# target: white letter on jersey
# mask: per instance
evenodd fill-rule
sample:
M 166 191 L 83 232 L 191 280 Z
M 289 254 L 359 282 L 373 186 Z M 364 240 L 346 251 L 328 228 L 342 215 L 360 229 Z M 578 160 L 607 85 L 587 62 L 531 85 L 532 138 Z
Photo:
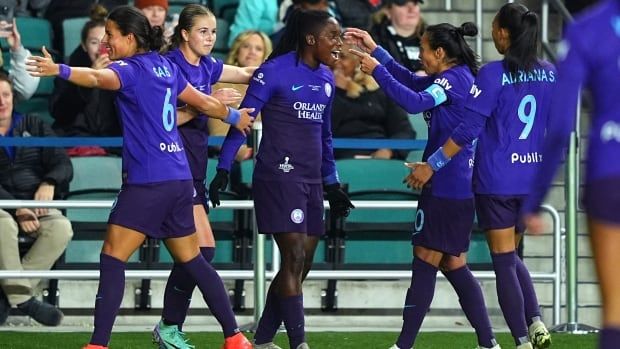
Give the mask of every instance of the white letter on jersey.
M 482 90 L 481 90 L 476 86 L 478 85 L 473 84 L 471 89 L 469 93 L 471 94 L 476 98 L 481 94 Z

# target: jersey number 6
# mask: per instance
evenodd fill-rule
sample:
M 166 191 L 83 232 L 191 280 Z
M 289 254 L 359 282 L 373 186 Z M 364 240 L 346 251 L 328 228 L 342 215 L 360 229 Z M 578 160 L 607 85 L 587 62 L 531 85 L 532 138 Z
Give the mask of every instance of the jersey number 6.
M 175 110 L 174 106 L 170 103 L 171 93 L 171 89 L 167 87 L 167 90 L 164 102 L 162 114 L 162 118 L 164 129 L 169 132 L 174 128 L 175 120 Z

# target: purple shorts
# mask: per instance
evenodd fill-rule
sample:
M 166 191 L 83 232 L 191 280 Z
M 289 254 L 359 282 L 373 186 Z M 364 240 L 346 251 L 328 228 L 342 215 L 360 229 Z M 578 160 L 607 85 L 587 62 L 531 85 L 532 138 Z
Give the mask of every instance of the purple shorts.
M 252 190 L 258 230 L 261 233 L 271 234 L 276 233 L 305 233 L 309 235 L 320 236 L 324 234 L 324 213 L 322 184 L 314 184 L 295 182 L 284 182 L 253 180 Z
M 476 195 L 475 201 L 478 225 L 482 230 L 486 231 L 494 229 L 502 229 L 509 228 L 514 226 L 517 233 L 522 234 L 525 230 L 525 225 L 523 220 L 521 211 L 527 195 L 514 195 L 510 196 L 496 195 Z
M 583 204 L 588 217 L 598 221 L 615 225 L 620 225 L 620 177 L 612 177 L 612 178 L 598 179 L 586 184 L 584 193 Z
M 112 208 L 108 223 L 118 225 L 138 231 L 152 238 L 161 239 L 183 237 L 195 232 L 192 203 L 193 186 L 190 180 L 183 181 L 169 181 L 145 184 L 123 184 Z
M 474 199 L 450 199 L 434 197 L 427 192 L 423 191 L 419 202 L 414 225 L 414 231 L 412 235 L 412 244 L 415 246 L 420 246 L 452 255 L 457 256 L 468 250 L 474 219 Z
M 193 180 L 193 187 L 194 189 L 192 201 L 193 205 L 203 205 L 207 213 L 209 213 L 208 196 L 205 180 Z

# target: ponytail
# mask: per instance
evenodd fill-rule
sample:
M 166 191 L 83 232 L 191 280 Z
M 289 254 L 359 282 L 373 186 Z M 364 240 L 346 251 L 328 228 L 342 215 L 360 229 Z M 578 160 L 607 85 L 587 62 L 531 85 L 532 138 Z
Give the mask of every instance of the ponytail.
M 478 35 L 478 28 L 473 22 L 465 22 L 459 27 L 455 27 L 451 24 L 445 23 L 429 26 L 426 30 L 426 34 L 429 40 L 429 44 L 432 49 L 443 48 L 446 53 L 447 58 L 459 65 L 466 64 L 474 76 L 477 75 L 479 68 L 479 61 L 478 57 L 465 40 L 465 36 L 472 37 Z
M 504 64 L 506 69 L 515 75 L 519 70 L 527 71 L 538 65 L 538 59 L 537 54 L 539 45 L 538 26 L 538 17 L 536 13 L 529 10 L 524 5 L 513 3 L 509 3 L 501 7 L 496 17 L 497 24 L 500 28 L 504 28 L 509 32 L 510 45 L 507 49 L 504 55 Z

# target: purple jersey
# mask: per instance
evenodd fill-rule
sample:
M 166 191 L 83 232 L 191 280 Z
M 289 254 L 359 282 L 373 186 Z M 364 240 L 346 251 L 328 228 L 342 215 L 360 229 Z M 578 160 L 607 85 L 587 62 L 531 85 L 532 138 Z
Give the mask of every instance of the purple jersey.
M 183 141 L 192 177 L 196 180 L 204 180 L 206 176 L 208 145 L 208 123 L 206 115 L 201 114 L 178 128 Z M 216 83 L 220 79 L 223 69 L 223 62 L 210 56 L 202 56 L 198 65 L 193 65 L 186 60 L 182 52 L 178 49 L 174 49 L 166 54 L 167 58 L 178 66 L 181 73 L 193 87 L 205 94 L 211 94 L 211 85 Z M 185 103 L 179 103 L 182 107 Z
M 176 125 L 176 111 L 177 95 L 187 87 L 187 82 L 176 66 L 155 52 L 149 52 L 113 62 L 107 67 L 116 73 L 121 83 L 116 99 L 117 110 L 122 120 L 123 130 L 123 178 L 126 183 L 132 184 L 191 179 L 186 158 Z
M 261 111 L 263 133 L 254 174 L 254 178 L 266 181 L 287 181 L 309 183 L 334 183 L 338 181 L 333 154 L 330 116 L 332 100 L 335 92 L 332 71 L 322 64 L 314 70 L 298 59 L 295 51 L 269 60 L 256 70 L 251 80 L 244 100 L 241 105 L 242 108 L 255 108 L 254 115 Z M 224 144 L 218 167 L 229 170 L 237 150 L 244 138 L 240 132 L 231 127 Z
M 588 146 L 587 183 L 606 178 L 620 176 L 620 162 L 615 160 L 620 152 L 620 0 L 606 0 L 589 10 L 568 27 L 558 53 L 558 81 L 553 93 L 549 119 L 549 127 L 543 151 L 544 161 L 536 178 L 533 182 L 532 194 L 526 202 L 524 212 L 528 213 L 536 211 L 551 183 L 569 139 L 570 133 L 574 128 L 578 94 L 581 86 L 587 87 L 591 92 L 595 107 L 592 115 Z M 592 43 L 604 43 L 604 47 L 594 49 Z
M 417 77 L 411 72 L 403 74 L 403 70 L 396 69 L 394 62 L 390 61 L 384 66 L 379 66 L 373 71 L 373 75 L 385 93 L 410 113 L 422 112 L 429 127 L 428 141 L 423 156 L 423 162 L 438 148 L 443 145 L 450 136 L 455 128 L 460 125 L 467 113 L 464 113 L 465 102 L 474 79 L 473 75 L 466 65 L 455 66 L 431 77 Z M 474 148 L 472 144 L 468 144 L 444 167 L 433 175 L 431 187 L 433 196 L 454 199 L 465 199 L 473 197 L 471 181 L 472 177 Z M 444 95 L 448 100 L 440 100 L 437 95 Z
M 517 195 L 528 193 L 535 173 L 542 161 L 542 149 L 547 123 L 551 92 L 556 80 L 556 73 L 552 64 L 540 61 L 540 65 L 527 72 L 519 71 L 516 75 L 506 71 L 503 61 L 495 61 L 482 67 L 471 90 L 466 104 L 466 108 L 487 118 L 483 131 L 479 136 L 476 151 L 473 183 L 475 192 L 479 194 Z

